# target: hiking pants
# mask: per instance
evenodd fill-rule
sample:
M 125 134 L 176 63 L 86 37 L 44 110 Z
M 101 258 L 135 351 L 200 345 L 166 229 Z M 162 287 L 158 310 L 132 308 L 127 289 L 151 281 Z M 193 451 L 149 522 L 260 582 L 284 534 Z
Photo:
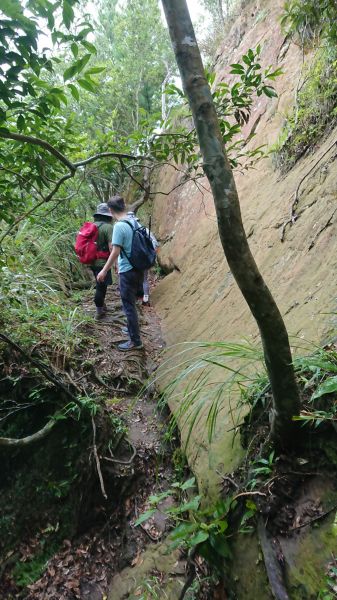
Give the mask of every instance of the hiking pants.
M 131 341 L 137 345 L 141 344 L 139 324 L 136 304 L 136 300 L 139 290 L 142 286 L 143 278 L 143 272 L 132 269 L 130 270 L 119 274 L 119 279 L 120 293 L 124 312 L 127 319 L 127 325 Z
M 145 296 L 149 296 L 149 279 L 148 281 L 149 270 L 145 270 L 144 273 L 143 288 L 143 292 Z
M 100 272 L 101 268 L 92 267 L 91 269 L 95 277 L 96 281 L 96 289 L 95 293 L 94 302 L 97 308 L 101 308 L 104 306 L 105 298 L 107 290 L 108 285 L 112 285 L 112 278 L 111 269 L 107 274 L 105 279 L 102 283 L 97 281 L 97 274 Z

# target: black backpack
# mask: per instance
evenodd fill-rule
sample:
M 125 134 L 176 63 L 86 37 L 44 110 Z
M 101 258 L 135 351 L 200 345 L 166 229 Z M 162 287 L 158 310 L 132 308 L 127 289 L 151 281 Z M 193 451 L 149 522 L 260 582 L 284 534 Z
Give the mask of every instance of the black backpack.
M 121 251 L 127 258 L 134 269 L 141 271 L 147 270 L 154 265 L 156 258 L 156 253 L 148 230 L 144 227 L 135 223 L 135 227 L 129 220 L 121 220 L 126 223 L 133 229 L 133 234 L 131 246 L 131 252 L 128 256 L 124 250 Z

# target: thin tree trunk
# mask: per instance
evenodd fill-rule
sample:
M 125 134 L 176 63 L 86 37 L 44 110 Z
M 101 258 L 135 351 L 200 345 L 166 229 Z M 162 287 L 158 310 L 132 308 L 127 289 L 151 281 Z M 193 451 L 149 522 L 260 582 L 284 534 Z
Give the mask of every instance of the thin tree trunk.
M 218 6 L 219 14 L 223 29 L 224 27 L 225 29 L 225 20 L 223 10 L 222 0 L 218 0 Z
M 296 383 L 287 331 L 278 308 L 258 269 L 249 247 L 243 226 L 238 195 L 232 171 L 226 155 L 217 117 L 209 86 L 206 80 L 200 53 L 191 21 L 186 0 L 162 0 L 172 42 L 182 81 L 193 115 L 204 163 L 203 167 L 210 184 L 216 209 L 219 233 L 226 259 L 236 281 L 258 325 L 261 335 L 266 365 L 272 389 L 273 402 L 272 428 L 274 440 L 286 444 L 290 441 L 293 429 L 292 416 L 299 414 L 300 405 L 298 389 Z

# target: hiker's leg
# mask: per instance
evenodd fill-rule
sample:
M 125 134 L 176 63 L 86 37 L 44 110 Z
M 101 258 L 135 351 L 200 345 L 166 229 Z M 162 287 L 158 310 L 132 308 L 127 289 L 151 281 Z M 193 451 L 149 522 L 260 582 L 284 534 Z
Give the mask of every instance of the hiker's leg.
M 108 272 L 104 281 L 102 282 L 97 282 L 97 275 L 101 269 L 98 268 L 92 268 L 96 280 L 96 284 L 94 300 L 98 313 L 102 312 L 102 310 L 105 306 L 105 298 L 107 290 L 108 285 L 112 285 L 112 278 L 111 271 Z
M 148 301 L 149 299 L 149 277 L 148 279 L 149 274 L 149 270 L 145 270 L 144 272 L 143 287 L 144 301 Z
M 126 272 L 120 273 L 120 291 L 123 308 L 127 319 L 127 325 L 131 341 L 136 345 L 140 345 L 141 342 L 136 303 L 137 292 L 139 287 L 139 273 L 133 269 Z
M 95 304 L 97 308 L 103 308 L 106 294 L 107 290 L 107 285 L 104 283 L 96 282 L 96 288 L 94 300 Z
M 137 287 L 136 298 L 138 299 L 142 299 L 143 297 L 143 284 L 144 272 L 142 271 L 137 271 L 137 275 L 138 277 L 137 281 L 138 281 Z

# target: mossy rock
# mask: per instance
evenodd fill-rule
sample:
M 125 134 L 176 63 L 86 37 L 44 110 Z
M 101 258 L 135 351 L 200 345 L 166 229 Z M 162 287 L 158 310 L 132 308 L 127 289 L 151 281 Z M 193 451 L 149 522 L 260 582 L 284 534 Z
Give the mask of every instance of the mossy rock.
M 149 547 L 146 551 L 139 556 L 135 565 L 127 568 L 113 578 L 108 596 L 108 600 L 137 600 L 143 594 L 152 592 L 158 594 L 148 597 L 159 597 L 168 600 L 177 600 L 184 585 L 185 573 L 185 564 L 179 558 L 179 551 L 170 551 L 168 542 L 164 541 L 158 545 Z

